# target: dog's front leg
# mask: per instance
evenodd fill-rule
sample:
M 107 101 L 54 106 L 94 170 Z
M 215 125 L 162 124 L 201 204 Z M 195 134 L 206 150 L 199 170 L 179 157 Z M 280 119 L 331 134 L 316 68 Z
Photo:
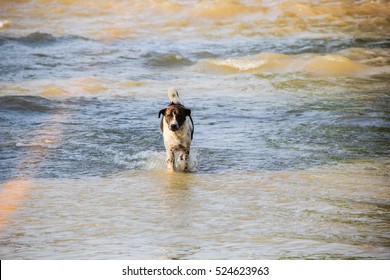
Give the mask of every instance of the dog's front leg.
M 180 158 L 181 161 L 184 161 L 184 171 L 188 171 L 189 165 L 189 155 L 190 151 L 186 149 L 185 149 L 181 151 Z
M 174 149 L 172 148 L 167 148 L 166 151 L 166 158 L 167 166 L 168 170 L 174 170 L 175 157 L 174 156 Z

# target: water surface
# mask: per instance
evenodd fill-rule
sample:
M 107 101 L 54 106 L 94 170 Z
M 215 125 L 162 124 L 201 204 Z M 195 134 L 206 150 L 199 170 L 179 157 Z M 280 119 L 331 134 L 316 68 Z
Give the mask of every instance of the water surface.
M 29 0 L 0 2 L 0 255 L 2 259 L 389 259 L 389 141 L 390 75 L 389 26 L 390 5 L 385 2 L 315 1 L 128 1 L 68 1 Z M 166 89 L 172 86 L 178 88 L 184 104 L 191 108 L 195 126 L 190 173 L 170 173 L 165 168 L 163 140 L 159 128 L 158 111 L 167 105 Z

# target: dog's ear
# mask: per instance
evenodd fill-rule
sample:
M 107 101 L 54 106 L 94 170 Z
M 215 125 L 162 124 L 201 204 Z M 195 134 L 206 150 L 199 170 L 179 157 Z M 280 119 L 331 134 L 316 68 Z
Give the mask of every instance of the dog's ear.
M 185 108 L 184 111 L 186 116 L 191 116 L 191 110 L 187 108 Z
M 166 108 L 161 110 L 160 109 L 158 116 L 159 119 L 162 113 L 163 116 L 165 116 Z

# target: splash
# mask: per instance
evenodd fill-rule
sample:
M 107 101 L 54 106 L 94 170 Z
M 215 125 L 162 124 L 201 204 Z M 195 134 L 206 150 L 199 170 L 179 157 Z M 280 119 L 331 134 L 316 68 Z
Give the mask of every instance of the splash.
M 160 152 L 148 150 L 149 151 L 143 151 L 135 154 L 130 157 L 132 162 L 136 162 L 137 166 L 144 170 L 153 171 L 160 171 L 167 170 L 165 159 L 165 152 Z M 189 169 L 188 167 L 189 172 L 196 172 L 198 164 L 198 153 L 196 149 L 192 149 L 189 160 Z M 184 170 L 184 162 L 179 160 L 178 156 L 176 159 L 175 170 L 182 171 Z
M 198 161 L 198 154 L 196 150 L 197 149 L 192 149 L 191 152 L 189 159 L 188 170 L 190 172 L 195 172 L 197 171 Z M 184 171 L 185 169 L 185 162 L 179 159 L 177 155 L 175 161 L 175 170 L 180 171 Z

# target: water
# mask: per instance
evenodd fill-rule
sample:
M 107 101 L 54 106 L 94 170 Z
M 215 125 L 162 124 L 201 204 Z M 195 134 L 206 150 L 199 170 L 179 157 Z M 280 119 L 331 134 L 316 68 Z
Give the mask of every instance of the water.
M 0 7 L 0 258 L 5 259 L 310 259 L 389 259 L 389 154 L 390 62 L 388 17 L 390 8 L 387 2 L 311 1 L 141 1 L 33 1 L 1 1 Z M 158 111 L 168 104 L 166 89 L 173 86 L 178 88 L 184 104 L 191 108 L 195 129 L 191 160 L 192 173 L 170 173 L 165 168 L 163 140 L 159 128 Z

